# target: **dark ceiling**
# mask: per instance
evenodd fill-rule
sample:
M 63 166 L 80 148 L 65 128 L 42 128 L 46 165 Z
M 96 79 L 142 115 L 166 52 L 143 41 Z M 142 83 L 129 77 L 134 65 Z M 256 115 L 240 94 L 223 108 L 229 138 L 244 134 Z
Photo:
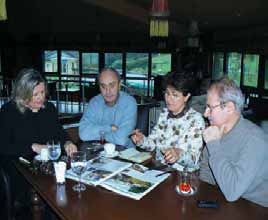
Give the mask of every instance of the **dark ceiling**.
M 148 26 L 149 16 L 152 0 L 7 0 L 7 6 L 8 20 L 6 24 L 8 32 L 14 35 L 27 35 L 31 33 L 47 33 L 51 34 L 56 33 L 135 33 L 148 34 L 149 27 Z M 208 31 L 210 32 L 224 30 L 245 29 L 268 26 L 268 0 L 177 0 L 169 0 L 170 16 L 172 34 L 183 36 L 187 32 L 187 28 L 191 20 L 198 21 L 200 31 L 203 33 Z

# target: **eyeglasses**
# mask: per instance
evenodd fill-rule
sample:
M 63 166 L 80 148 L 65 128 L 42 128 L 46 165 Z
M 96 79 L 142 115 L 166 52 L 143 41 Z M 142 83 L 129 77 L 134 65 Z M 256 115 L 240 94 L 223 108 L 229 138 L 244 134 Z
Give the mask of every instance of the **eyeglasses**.
M 226 102 L 220 102 L 222 103 L 212 106 L 211 106 L 207 104 L 206 105 L 206 109 L 210 110 L 209 111 L 209 113 L 212 113 L 213 110 L 218 107 L 222 107 L 220 108 L 224 107 L 225 103 Z

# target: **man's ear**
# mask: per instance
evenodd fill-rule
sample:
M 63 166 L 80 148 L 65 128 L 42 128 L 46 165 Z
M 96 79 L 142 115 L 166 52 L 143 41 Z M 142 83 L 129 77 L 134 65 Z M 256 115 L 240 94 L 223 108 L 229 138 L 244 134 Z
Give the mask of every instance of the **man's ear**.
M 232 112 L 236 111 L 236 108 L 234 103 L 230 101 L 229 101 L 225 103 L 225 107 L 227 112 L 230 113 L 234 113 Z

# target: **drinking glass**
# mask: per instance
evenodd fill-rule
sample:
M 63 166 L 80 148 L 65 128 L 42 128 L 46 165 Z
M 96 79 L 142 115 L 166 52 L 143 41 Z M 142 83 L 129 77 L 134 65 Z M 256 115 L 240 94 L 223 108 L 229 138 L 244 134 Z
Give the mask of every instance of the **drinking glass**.
M 58 159 L 61 153 L 61 151 L 60 142 L 54 143 L 54 141 L 49 142 L 47 143 L 48 153 L 49 159 L 53 161 Z
M 85 190 L 86 188 L 84 184 L 81 184 L 81 179 L 82 175 L 86 168 L 87 161 L 86 160 L 86 153 L 81 151 L 76 151 L 78 152 L 74 152 L 71 157 L 71 168 L 73 172 L 79 176 L 79 179 L 78 184 L 77 184 L 73 186 L 73 190 L 76 191 L 80 192 Z
M 99 133 L 100 137 L 100 144 L 103 145 L 105 144 L 105 132 L 101 130 Z
M 198 190 L 199 186 L 199 172 L 198 170 L 191 172 L 189 171 L 187 167 L 184 167 L 183 171 L 180 171 L 179 174 L 179 182 L 176 188 L 177 193 L 184 196 L 190 196 L 196 194 Z

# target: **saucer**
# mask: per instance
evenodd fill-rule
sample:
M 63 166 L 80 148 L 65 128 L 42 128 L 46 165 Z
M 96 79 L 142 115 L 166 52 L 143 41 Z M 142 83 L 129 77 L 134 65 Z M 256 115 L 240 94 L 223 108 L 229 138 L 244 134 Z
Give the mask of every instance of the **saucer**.
M 99 154 L 102 156 L 109 158 L 113 158 L 119 155 L 119 151 L 114 151 L 114 153 L 112 154 L 107 154 L 105 153 L 107 152 L 103 151 Z
M 180 195 L 185 196 L 190 196 L 194 195 L 197 191 L 193 188 L 191 186 L 191 190 L 188 192 L 184 192 L 180 190 L 178 185 L 176 185 L 175 188 L 176 192 Z

